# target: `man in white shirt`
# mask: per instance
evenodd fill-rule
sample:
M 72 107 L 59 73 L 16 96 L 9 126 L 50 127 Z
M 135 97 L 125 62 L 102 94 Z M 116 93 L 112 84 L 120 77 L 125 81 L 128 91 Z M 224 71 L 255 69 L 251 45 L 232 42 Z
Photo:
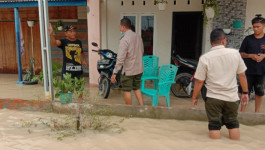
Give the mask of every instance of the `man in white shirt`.
M 196 79 L 192 98 L 192 102 L 193 106 L 196 106 L 198 101 L 197 97 L 204 83 L 207 91 L 205 103 L 205 107 L 209 123 L 208 125 L 209 133 L 210 138 L 215 139 L 220 139 L 220 130 L 222 125 L 226 125 L 229 132 L 229 136 L 231 139 L 238 140 L 240 139 L 239 124 L 238 120 L 237 120 L 239 101 L 237 84 L 236 75 L 238 75 L 240 83 L 242 87 L 243 91 L 241 98 L 241 103 L 244 104 L 248 102 L 248 89 L 247 82 L 245 74 L 246 69 L 247 69 L 241 57 L 239 52 L 233 49 L 225 48 L 226 44 L 227 44 L 226 37 L 222 29 L 216 29 L 211 32 L 211 43 L 212 47 L 209 52 L 201 56 L 198 65 L 195 75 L 195 79 Z

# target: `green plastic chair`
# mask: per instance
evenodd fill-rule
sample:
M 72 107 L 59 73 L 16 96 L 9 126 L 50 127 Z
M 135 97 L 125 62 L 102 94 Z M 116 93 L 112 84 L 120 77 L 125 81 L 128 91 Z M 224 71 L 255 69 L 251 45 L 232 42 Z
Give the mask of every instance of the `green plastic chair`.
M 157 80 L 159 69 L 159 65 L 158 67 L 159 61 L 159 57 L 152 55 L 146 55 L 148 56 L 143 56 L 143 67 L 144 69 L 143 74 L 141 78 L 142 82 L 141 87 L 141 89 L 144 89 L 145 81 L 148 80 L 154 80 L 154 85 L 156 86 L 154 86 L 156 89 L 157 85 Z M 154 78 L 156 79 L 153 79 Z
M 175 83 L 175 77 L 178 70 L 178 67 L 175 66 L 170 64 L 165 65 L 161 66 L 160 70 L 159 75 L 156 79 L 160 82 L 158 82 L 158 87 L 155 89 L 141 89 L 141 92 L 145 95 L 152 98 L 152 106 L 157 106 L 158 104 L 158 100 L 159 96 L 163 96 L 166 98 L 167 102 L 167 106 L 170 107 L 170 88 L 173 83 Z M 152 78 L 155 79 L 155 77 Z

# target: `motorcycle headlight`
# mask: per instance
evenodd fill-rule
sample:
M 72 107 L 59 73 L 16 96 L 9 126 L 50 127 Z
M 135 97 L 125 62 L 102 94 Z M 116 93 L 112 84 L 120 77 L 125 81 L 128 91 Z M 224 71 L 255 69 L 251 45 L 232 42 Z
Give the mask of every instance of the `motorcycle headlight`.
M 106 55 L 108 58 L 112 58 L 113 56 L 113 54 L 108 52 Z

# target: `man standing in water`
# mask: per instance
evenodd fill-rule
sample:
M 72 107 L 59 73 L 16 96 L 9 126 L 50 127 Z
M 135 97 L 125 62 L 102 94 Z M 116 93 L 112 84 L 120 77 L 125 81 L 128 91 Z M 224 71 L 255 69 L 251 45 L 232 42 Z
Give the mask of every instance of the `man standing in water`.
M 257 15 L 252 21 L 253 28 L 254 34 L 247 36 L 244 40 L 242 44 L 240 49 L 240 53 L 247 67 L 246 76 L 247 76 L 248 86 L 248 91 L 251 91 L 254 87 L 255 95 L 255 113 L 260 112 L 261 102 L 262 104 L 262 99 L 264 95 L 264 85 L 265 63 L 265 38 L 264 34 L 265 20 L 261 15 Z M 246 105 L 242 105 L 241 110 L 243 113 L 245 110 Z
M 241 97 L 241 103 L 246 104 L 248 101 L 248 89 L 246 77 L 245 73 L 246 67 L 238 51 L 231 49 L 225 48 L 226 44 L 227 44 L 226 37 L 222 29 L 216 29 L 211 32 L 210 38 L 212 47 L 209 52 L 201 56 L 198 65 L 195 75 L 196 81 L 195 79 L 194 93 L 193 91 L 192 102 L 193 106 L 197 105 L 198 101 L 197 97 L 205 81 L 205 86 L 207 91 L 205 102 L 205 108 L 209 123 L 208 125 L 209 133 L 210 138 L 215 139 L 220 139 L 220 128 L 224 125 L 228 128 L 229 134 L 230 139 L 238 140 L 240 139 L 239 124 L 237 117 L 238 113 L 238 108 L 240 101 L 239 102 L 236 74 L 238 75 L 240 83 L 244 92 Z
M 140 105 L 143 105 L 143 99 L 142 94 L 140 90 L 141 82 L 141 78 L 143 71 L 143 62 L 142 60 L 144 49 L 142 38 L 130 29 L 131 27 L 131 21 L 127 18 L 123 18 L 120 22 L 120 30 L 123 34 L 121 39 L 120 41 L 118 53 L 117 60 L 113 74 L 111 78 L 111 82 L 114 83 L 116 82 L 116 75 L 123 65 L 123 67 L 121 79 L 121 83 L 124 94 L 125 104 L 128 105 L 132 105 L 132 98 L 131 91 L 133 90 Z
M 53 34 L 53 29 L 51 25 L 51 23 L 49 27 L 50 34 L 51 44 L 57 46 L 62 49 L 63 55 L 63 63 L 62 74 L 69 73 L 71 74 L 72 78 L 76 77 L 78 78 L 82 77 L 83 73 L 82 65 L 85 67 L 87 67 L 87 65 L 85 57 L 85 53 L 83 52 L 82 45 L 81 41 L 76 38 L 76 34 L 75 27 L 74 27 L 71 25 L 67 25 L 64 30 L 64 31 L 66 38 L 60 39 L 61 40 L 56 40 Z

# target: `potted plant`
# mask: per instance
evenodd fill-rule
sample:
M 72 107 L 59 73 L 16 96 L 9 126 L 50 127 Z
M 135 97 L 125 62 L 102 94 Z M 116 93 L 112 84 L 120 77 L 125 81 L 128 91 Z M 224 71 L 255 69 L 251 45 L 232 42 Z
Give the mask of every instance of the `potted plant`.
M 219 15 L 219 12 L 217 0 L 205 0 L 205 1 L 203 5 L 203 9 L 204 21 L 204 25 L 206 25 L 209 19 L 213 19 L 215 15 Z
M 160 11 L 165 10 L 166 6 L 167 2 L 168 4 L 167 0 L 155 0 L 155 5 L 157 5 L 157 6 Z
M 84 89 L 84 78 L 79 78 L 81 79 L 75 78 L 73 79 L 69 73 L 65 73 L 67 74 L 63 74 L 64 80 L 60 80 L 58 77 L 53 79 L 53 84 L 56 89 L 56 92 L 55 97 L 60 99 L 61 103 L 71 103 L 72 101 L 73 94 L 76 94 L 80 99 Z
M 226 33 L 224 34 L 229 34 L 231 31 L 231 22 L 230 24 L 227 20 L 227 22 L 225 22 L 225 27 L 224 25 L 223 31 Z
M 61 20 L 59 19 L 56 23 L 55 28 L 56 26 L 56 31 L 62 31 L 63 29 L 63 25 Z
M 27 70 L 26 68 L 26 73 L 23 80 L 23 84 L 30 85 L 36 84 L 38 83 L 38 79 L 35 77 L 35 73 L 33 68 L 34 64 L 34 60 L 32 57 L 30 60 L 30 66 Z

